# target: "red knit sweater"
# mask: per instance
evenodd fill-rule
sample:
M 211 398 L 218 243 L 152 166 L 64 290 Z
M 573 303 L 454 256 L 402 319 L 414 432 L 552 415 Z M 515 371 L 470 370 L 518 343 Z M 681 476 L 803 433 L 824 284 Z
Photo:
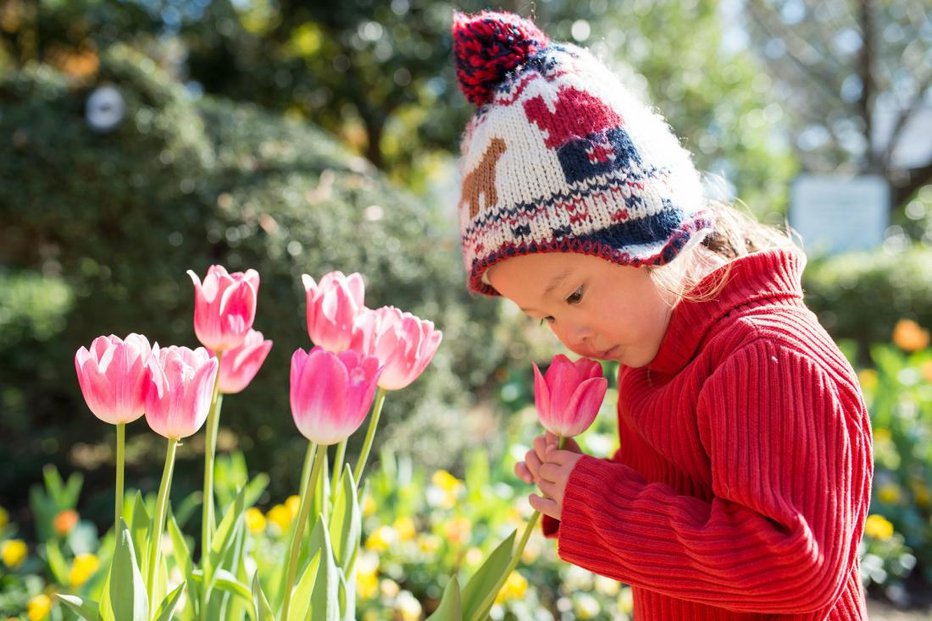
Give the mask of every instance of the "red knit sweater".
M 557 536 L 562 559 L 633 586 L 635 621 L 766 619 L 823 620 L 867 619 L 856 553 L 868 507 L 872 469 L 870 425 L 856 376 L 840 351 L 803 303 L 800 279 L 806 258 L 793 250 L 772 250 L 732 261 L 727 286 L 711 301 L 678 303 L 656 358 L 646 367 L 620 369 L 618 414 L 621 446 L 611 461 L 584 455 L 573 469 L 567 485 L 560 522 L 544 520 L 545 533 Z M 713 280 L 713 275 L 701 282 L 697 291 Z

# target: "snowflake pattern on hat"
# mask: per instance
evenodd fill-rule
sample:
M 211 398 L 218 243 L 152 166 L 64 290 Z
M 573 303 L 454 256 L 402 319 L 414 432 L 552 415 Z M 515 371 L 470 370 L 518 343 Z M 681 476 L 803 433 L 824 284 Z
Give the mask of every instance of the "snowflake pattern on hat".
M 709 216 L 702 208 L 704 201 L 701 184 L 688 152 L 683 149 L 663 119 L 641 104 L 590 52 L 569 44 L 553 43 L 532 23 L 509 13 L 484 12 L 473 16 L 455 14 L 453 28 L 457 75 L 462 91 L 478 108 L 461 141 L 463 184 L 458 207 L 464 258 L 471 290 L 488 295 L 498 295 L 483 276 L 488 268 L 507 257 L 538 252 L 579 252 L 601 257 L 623 266 L 659 265 L 671 261 L 686 245 L 700 241 L 712 226 Z

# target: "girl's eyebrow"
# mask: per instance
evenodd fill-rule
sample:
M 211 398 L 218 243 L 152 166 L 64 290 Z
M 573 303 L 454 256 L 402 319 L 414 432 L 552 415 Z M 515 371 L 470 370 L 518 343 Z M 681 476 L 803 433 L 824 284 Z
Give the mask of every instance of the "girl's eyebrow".
M 547 297 L 549 295 L 562 284 L 565 279 L 571 274 L 571 268 L 567 267 L 553 277 L 543 293 L 543 297 Z M 518 307 L 525 313 L 532 311 L 536 312 L 536 309 L 530 308 Z

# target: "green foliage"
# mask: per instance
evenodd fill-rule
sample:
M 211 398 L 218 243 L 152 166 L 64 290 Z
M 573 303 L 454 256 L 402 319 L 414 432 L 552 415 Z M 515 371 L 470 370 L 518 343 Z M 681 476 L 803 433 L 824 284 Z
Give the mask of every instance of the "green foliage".
M 818 314 L 821 322 L 834 337 L 857 341 L 863 357 L 871 343 L 888 342 L 896 322 L 903 318 L 910 318 L 925 326 L 932 326 L 932 249 L 922 246 L 915 246 L 904 251 L 894 252 L 883 250 L 867 253 L 854 253 L 810 261 L 805 272 L 803 281 L 807 305 Z
M 189 268 L 203 275 L 210 263 L 221 263 L 231 270 L 257 269 L 262 276 L 256 327 L 277 343 L 251 388 L 225 412 L 223 424 L 233 429 L 252 462 L 268 470 L 278 495 L 293 487 L 296 475 L 288 459 L 300 460 L 301 443 L 294 438 L 286 395 L 291 344 L 307 346 L 301 273 L 318 277 L 329 270 L 359 271 L 368 279 L 366 303 L 373 308 L 389 302 L 434 321 L 446 336 L 430 372 L 410 390 L 389 400 L 384 417 L 388 442 L 414 428 L 424 441 L 414 448 L 435 461 L 460 451 L 465 435 L 456 431 L 463 418 L 450 412 L 469 403 L 472 388 L 483 383 L 502 353 L 490 335 L 497 306 L 467 296 L 456 240 L 447 236 L 442 219 L 409 195 L 388 185 L 367 162 L 346 152 L 334 139 L 310 125 L 279 120 L 254 108 L 211 99 L 192 99 L 150 60 L 123 46 L 104 53 L 99 80 L 91 86 L 72 81 L 42 65 L 0 79 L 0 133 L 13 137 L 13 152 L 0 160 L 0 258 L 6 282 L 26 282 L 34 292 L 47 285 L 39 301 L 61 299 L 67 289 L 69 301 L 20 312 L 25 295 L 3 295 L 0 318 L 30 316 L 30 320 L 0 320 L 0 335 L 13 334 L 0 340 L 0 395 L 4 410 L 0 427 L 11 449 L 0 458 L 0 496 L 11 493 L 58 452 L 61 436 L 91 444 L 101 441 L 105 426 L 85 424 L 91 415 L 81 402 L 72 362 L 74 351 L 100 334 L 140 332 L 161 344 L 196 345 L 192 329 L 193 293 L 185 272 Z M 94 133 L 85 122 L 82 110 L 93 86 L 113 84 L 126 100 L 126 118 L 112 133 Z M 180 480 L 190 464 L 178 463 Z M 39 329 L 11 328 L 28 322 Z M 437 451 L 437 438 L 444 438 L 445 449 Z M 487 343 L 480 352 L 470 344 Z
M 932 348 L 906 354 L 891 345 L 875 345 L 870 352 L 877 368 L 861 371 L 861 383 L 871 415 L 874 438 L 875 470 L 872 500 L 872 513 L 882 516 L 892 524 L 893 532 L 877 538 L 876 548 L 871 553 L 887 562 L 885 566 L 891 583 L 896 584 L 916 564 L 926 584 L 932 584 L 932 490 L 928 484 L 932 479 Z M 876 565 L 876 559 L 868 559 L 868 566 Z

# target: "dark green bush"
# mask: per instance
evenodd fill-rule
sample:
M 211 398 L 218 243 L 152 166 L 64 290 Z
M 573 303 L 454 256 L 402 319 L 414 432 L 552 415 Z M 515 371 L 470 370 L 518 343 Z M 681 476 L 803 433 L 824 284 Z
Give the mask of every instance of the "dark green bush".
M 913 319 L 928 329 L 932 326 L 932 249 L 924 246 L 916 246 L 903 251 L 895 252 L 883 250 L 867 253 L 853 253 L 809 262 L 804 275 L 804 286 L 807 304 L 818 314 L 823 324 L 836 338 L 852 339 L 858 343 L 862 356 L 866 354 L 871 343 L 888 342 L 895 324 L 901 318 Z
M 446 335 L 430 370 L 410 388 L 386 400 L 384 439 L 414 450 L 425 463 L 446 464 L 468 441 L 461 414 L 502 354 L 502 348 L 492 337 L 497 305 L 467 296 L 457 244 L 449 223 L 413 197 L 387 184 L 367 162 L 342 150 L 332 137 L 309 125 L 285 121 L 252 107 L 209 99 L 193 99 L 150 60 L 122 46 L 104 54 L 99 80 L 93 85 L 74 84 L 45 66 L 0 79 L 0 139 L 6 145 L 0 165 L 0 266 L 8 278 L 40 283 L 23 315 L 16 288 L 0 287 L 0 438 L 0 499 L 20 494 L 48 460 L 64 464 L 74 443 L 92 447 L 112 437 L 109 427 L 94 420 L 81 399 L 73 369 L 73 352 L 100 334 L 139 332 L 162 344 L 197 345 L 192 326 L 193 296 L 187 268 L 203 275 L 210 264 L 219 262 L 231 270 L 258 269 L 262 279 L 255 327 L 276 342 L 269 358 L 250 389 L 225 401 L 221 425 L 234 430 L 254 469 L 271 472 L 275 496 L 294 489 L 304 444 L 292 425 L 288 403 L 288 364 L 295 347 L 308 347 L 302 272 L 317 277 L 330 270 L 359 271 L 367 277 L 367 306 L 391 304 L 433 320 Z M 94 133 L 84 120 L 85 100 L 102 83 L 116 86 L 126 101 L 126 117 L 112 133 Z M 139 448 L 138 469 L 127 471 L 132 484 L 156 486 L 162 444 L 156 454 Z M 199 487 L 198 458 L 192 454 L 180 488 Z M 146 435 L 142 421 L 129 427 L 129 438 Z M 110 467 L 99 471 L 99 486 L 109 485 Z M 55 288 L 33 280 L 41 273 Z

